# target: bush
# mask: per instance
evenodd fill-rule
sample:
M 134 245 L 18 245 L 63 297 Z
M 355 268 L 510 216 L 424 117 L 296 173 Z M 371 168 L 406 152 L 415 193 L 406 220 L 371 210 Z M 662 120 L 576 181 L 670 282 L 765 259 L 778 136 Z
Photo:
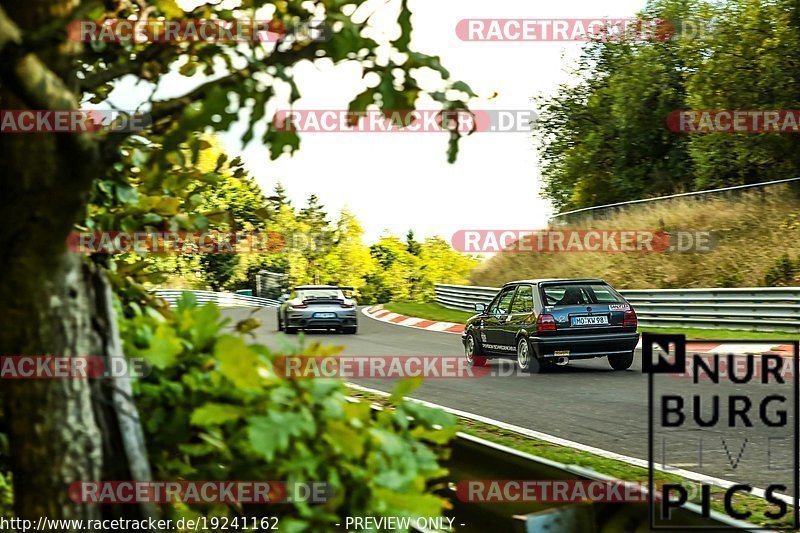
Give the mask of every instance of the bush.
M 800 259 L 793 261 L 786 253 L 783 256 L 776 260 L 774 264 L 768 269 L 764 277 L 765 286 L 784 286 L 793 285 L 796 281 L 797 274 L 800 272 Z
M 148 359 L 153 371 L 134 386 L 155 479 L 168 480 L 235 480 L 326 481 L 334 496 L 325 503 L 314 505 L 301 502 L 261 509 L 208 505 L 187 507 L 167 506 L 164 517 L 190 516 L 199 513 L 212 516 L 264 515 L 281 516 L 281 531 L 328 531 L 347 516 L 439 516 L 448 503 L 432 493 L 432 484 L 446 473 L 438 464 L 449 453 L 445 445 L 456 432 L 455 419 L 446 413 L 403 401 L 402 397 L 419 384 L 413 380 L 401 382 L 391 400 L 393 408 L 375 413 L 367 403 L 349 401 L 341 380 L 285 379 L 272 370 L 277 355 L 265 346 L 252 343 L 235 329 L 252 328 L 252 324 L 231 329 L 217 307 L 210 304 L 198 307 L 189 292 L 180 299 L 177 309 L 158 312 L 149 307 L 129 306 L 121 327 L 127 355 Z M 285 345 L 285 354 L 332 355 L 334 350 L 314 344 L 301 349 Z

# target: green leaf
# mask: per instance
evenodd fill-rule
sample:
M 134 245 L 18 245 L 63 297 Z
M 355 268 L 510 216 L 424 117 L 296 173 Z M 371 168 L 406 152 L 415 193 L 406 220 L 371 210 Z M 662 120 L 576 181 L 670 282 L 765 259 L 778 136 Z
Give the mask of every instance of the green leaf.
M 175 334 L 174 330 L 166 324 L 159 324 L 148 348 L 140 354 L 144 358 L 154 366 L 162 370 L 171 366 L 175 363 L 177 357 L 183 350 L 182 344 Z
M 257 389 L 261 387 L 263 379 L 258 375 L 260 360 L 256 352 L 249 347 L 242 338 L 229 335 L 224 335 L 217 340 L 214 350 L 214 357 L 220 362 L 220 372 L 237 387 L 243 389 Z
M 220 425 L 230 421 L 239 419 L 243 416 L 243 412 L 241 408 L 234 405 L 215 403 L 208 403 L 203 405 L 192 413 L 190 422 L 194 425 L 202 427 Z
M 393 43 L 398 50 L 402 52 L 407 50 L 410 42 L 412 28 L 411 21 L 411 12 L 408 7 L 407 0 L 403 0 L 401 6 L 401 11 L 398 20 L 401 30 L 401 35 Z
M 252 417 L 248 420 L 248 435 L 250 444 L 255 451 L 260 454 L 268 461 L 272 461 L 277 453 L 284 451 L 288 448 L 291 438 L 295 437 L 310 436 L 315 433 L 316 426 L 313 419 L 308 413 L 270 411 L 266 416 Z
M 269 145 L 270 153 L 270 157 L 273 161 L 285 153 L 292 154 L 295 150 L 299 149 L 300 143 L 300 139 L 297 133 L 289 131 L 278 131 L 274 129 L 273 125 L 270 126 L 263 138 L 264 143 Z
M 325 439 L 339 450 L 347 455 L 358 457 L 362 455 L 364 448 L 364 440 L 362 434 L 346 424 L 338 421 L 333 421 L 328 424 L 324 436 Z
M 462 81 L 455 81 L 451 86 L 452 89 L 460 91 L 467 93 L 471 97 L 478 97 L 472 90 L 468 84 Z
M 442 498 L 429 494 L 408 494 L 381 488 L 375 488 L 373 496 L 381 500 L 388 506 L 388 515 L 417 516 L 433 517 L 439 516 L 445 506 L 445 502 Z
M 180 8 L 176 0 L 157 0 L 155 3 L 159 10 L 165 15 L 170 18 L 176 18 L 180 17 L 184 15 L 184 11 Z
M 421 377 L 415 377 L 406 379 L 400 380 L 395 387 L 389 399 L 391 402 L 395 403 L 402 400 L 406 396 L 421 386 L 425 379 Z

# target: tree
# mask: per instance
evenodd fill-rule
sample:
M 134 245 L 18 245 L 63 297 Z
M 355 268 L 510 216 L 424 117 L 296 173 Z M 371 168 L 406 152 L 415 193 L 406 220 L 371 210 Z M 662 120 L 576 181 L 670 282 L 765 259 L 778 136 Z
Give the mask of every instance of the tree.
M 419 256 L 422 249 L 420 244 L 415 238 L 413 230 L 409 229 L 409 230 L 406 236 L 406 243 L 408 252 L 415 256 Z
M 268 198 L 270 210 L 273 213 L 277 213 L 283 206 L 291 206 L 291 203 L 286 193 L 285 187 L 279 181 L 275 186 L 273 195 Z
M 184 76 L 189 90 L 177 97 L 142 102 L 154 123 L 144 137 L 121 133 L 4 136 L 0 149 L 3 170 L 0 192 L 8 202 L 0 226 L 0 298 L 4 319 L 16 327 L 0 330 L 0 354 L 116 355 L 120 351 L 110 286 L 101 261 L 87 262 L 66 250 L 66 238 L 75 223 L 84 220 L 87 201 L 96 185 L 116 198 L 103 219 L 92 219 L 97 229 L 164 227 L 201 230 L 209 220 L 195 212 L 185 186 L 202 179 L 193 166 L 204 142 L 193 134 L 206 129 L 226 130 L 246 111 L 250 116 L 242 141 L 251 142 L 257 125 L 266 121 L 266 110 L 280 88 L 289 88 L 290 104 L 301 96 L 290 67 L 302 61 L 358 62 L 364 75 L 377 75 L 381 81 L 355 97 L 349 109 L 360 112 L 375 104 L 385 109 L 412 109 L 421 91 L 414 74 L 422 68 L 439 72 L 443 87 L 431 95 L 447 109 L 467 107 L 462 100 L 447 101 L 444 94 L 468 95 L 471 91 L 447 92 L 449 75 L 437 58 L 410 50 L 411 20 L 405 0 L 397 20 L 401 29 L 391 44 L 397 51 L 387 62 L 375 54 L 379 43 L 362 35 L 363 26 L 349 17 L 351 3 L 291 0 L 277 3 L 275 15 L 288 29 L 320 18 L 331 31 L 329 39 L 308 41 L 290 31 L 276 42 L 244 48 L 233 42 L 155 42 L 83 44 L 67 39 L 66 27 L 72 20 L 124 18 L 255 18 L 256 10 L 272 2 L 250 1 L 240 14 L 219 3 L 202 4 L 186 13 L 173 1 L 116 2 L 107 11 L 103 4 L 70 0 L 32 0 L 28 2 L 4 2 L 0 8 L 0 100 L 4 109 L 60 110 L 77 109 L 87 100 L 102 105 L 118 80 L 126 76 L 154 87 L 167 74 Z M 92 391 L 87 381 L 38 380 L 2 384 L 13 466 L 17 516 L 24 519 L 98 517 L 98 507 L 70 501 L 66 487 L 76 479 L 138 479 L 149 475 L 135 431 L 122 431 L 118 409 Z M 269 123 L 261 140 L 274 158 L 299 149 L 300 138 Z M 457 155 L 458 133 L 451 134 L 450 161 Z M 123 420 L 129 429 L 138 427 L 135 418 Z M 107 218 L 120 226 L 104 225 Z M 131 190 L 137 184 L 142 198 Z
M 780 179 L 800 175 L 800 153 L 797 136 L 785 134 L 674 133 L 665 126 L 671 112 L 690 109 L 717 109 L 762 110 L 793 109 L 800 96 L 800 83 L 795 73 L 800 62 L 800 8 L 795 1 L 732 0 L 721 4 L 690 0 L 650 0 L 642 16 L 674 21 L 677 33 L 669 40 L 650 42 L 588 43 L 577 65 L 578 83 L 562 86 L 555 97 L 542 99 L 538 133 L 545 193 L 560 211 L 674 193 Z
M 307 246 L 304 254 L 308 262 L 310 273 L 314 282 L 319 284 L 320 280 L 319 262 L 330 250 L 332 245 L 331 240 L 331 235 L 328 229 L 328 225 L 327 214 L 316 195 L 311 194 L 308 200 L 307 206 L 301 209 L 298 215 L 298 220 L 306 229 L 306 234 L 304 240 Z

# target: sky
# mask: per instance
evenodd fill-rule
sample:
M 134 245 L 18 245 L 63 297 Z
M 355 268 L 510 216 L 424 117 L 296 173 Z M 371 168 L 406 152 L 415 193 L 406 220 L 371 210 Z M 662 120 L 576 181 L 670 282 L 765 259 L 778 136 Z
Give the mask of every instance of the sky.
M 285 155 L 271 162 L 267 148 L 255 140 L 243 148 L 239 140 L 241 129 L 237 128 L 221 136 L 229 153 L 242 156 L 248 169 L 267 194 L 281 181 L 294 205 L 302 207 L 310 194 L 316 194 L 333 218 L 344 206 L 355 214 L 365 228 L 365 241 L 372 242 L 387 232 L 402 236 L 411 228 L 418 237 L 441 236 L 448 240 L 459 229 L 538 229 L 545 226 L 552 207 L 539 195 L 540 181 L 534 140 L 529 132 L 479 133 L 462 139 L 457 163 L 446 163 L 447 135 L 438 133 L 301 133 L 301 147 L 293 156 Z M 554 93 L 559 84 L 575 80 L 570 72 L 580 51 L 581 43 L 535 42 L 469 42 L 458 39 L 455 29 L 459 20 L 467 18 L 628 18 L 644 7 L 644 0 L 563 0 L 555 3 L 532 0 L 410 0 L 413 29 L 411 49 L 438 56 L 455 80 L 465 80 L 479 97 L 468 102 L 471 109 L 536 110 L 532 97 Z M 294 109 L 347 109 L 349 101 L 366 87 L 359 67 L 353 63 L 335 66 L 330 62 L 298 63 L 293 74 L 303 97 L 294 104 Z M 399 4 L 397 0 L 377 0 L 378 10 L 373 37 L 388 39 L 396 37 L 400 29 L 394 22 Z M 185 78 L 169 81 L 157 91 L 159 97 L 176 96 L 187 90 Z M 114 93 L 140 92 L 144 89 L 122 82 Z M 426 100 L 417 107 L 432 108 Z M 420 84 L 434 84 L 436 80 L 427 79 Z

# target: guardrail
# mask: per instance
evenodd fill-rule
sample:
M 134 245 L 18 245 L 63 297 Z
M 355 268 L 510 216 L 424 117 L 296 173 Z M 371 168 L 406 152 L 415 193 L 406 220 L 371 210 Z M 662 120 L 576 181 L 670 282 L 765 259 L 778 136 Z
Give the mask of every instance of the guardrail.
M 800 287 L 761 288 L 658 289 L 632 290 L 620 291 L 636 310 L 640 324 L 646 326 L 685 327 L 786 332 L 800 332 Z M 471 311 L 476 303 L 489 303 L 500 288 L 438 284 L 435 286 L 436 302 L 448 308 Z
M 539 457 L 460 432 L 451 445 L 452 455 L 444 465 L 448 470 L 448 488 L 444 493 L 453 504 L 452 513 L 459 523 L 463 522 L 472 527 L 458 529 L 468 531 L 506 531 L 523 533 L 545 531 L 581 531 L 597 533 L 610 533 L 623 530 L 630 531 L 649 531 L 650 506 L 646 492 L 640 500 L 617 503 L 588 502 L 568 503 L 527 502 L 487 503 L 460 501 L 452 485 L 473 480 L 516 480 L 539 481 L 572 480 L 615 482 L 614 478 L 577 465 L 567 465 Z M 750 531 L 757 526 L 738 521 L 714 511 L 704 518 L 698 505 L 688 503 L 678 508 L 671 518 L 669 530 L 685 529 L 730 530 Z
M 634 200 L 578 209 L 555 214 L 550 217 L 550 224 L 557 225 L 571 223 L 587 218 L 604 218 L 622 209 L 641 204 L 648 204 L 677 199 L 695 199 L 702 200 L 712 196 L 741 194 L 751 191 L 759 191 L 764 192 L 766 188 L 781 185 L 788 185 L 796 191 L 800 190 L 800 177 L 791 178 L 759 183 L 741 185 L 722 188 L 675 194 L 658 197 Z
M 582 466 L 561 463 L 523 452 L 460 431 L 449 445 L 452 454 L 443 464 L 447 471 L 446 484 L 437 492 L 451 502 L 452 508 L 448 513 L 459 525 L 458 530 L 467 533 L 489 531 L 506 531 L 514 533 L 528 533 L 546 531 L 577 531 L 593 533 L 614 533 L 621 530 L 630 531 L 650 531 L 650 498 L 645 487 L 636 482 L 619 480 Z M 583 501 L 578 502 L 523 499 L 499 503 L 487 501 L 463 501 L 470 493 L 463 484 L 513 480 L 544 483 L 571 480 L 590 482 L 604 482 L 611 486 L 627 487 L 621 492 L 633 496 L 627 501 L 617 502 Z M 713 510 L 705 517 L 701 508 L 692 502 L 673 509 L 668 530 L 691 529 L 752 531 L 755 526 L 734 519 Z M 372 404 L 373 412 L 383 411 L 383 406 Z
M 152 292 L 169 303 L 171 307 L 175 307 L 177 301 L 183 292 L 190 292 L 194 294 L 199 305 L 211 302 L 216 304 L 221 307 L 276 307 L 281 304 L 276 300 L 239 294 L 209 291 L 173 289 L 159 289 Z

